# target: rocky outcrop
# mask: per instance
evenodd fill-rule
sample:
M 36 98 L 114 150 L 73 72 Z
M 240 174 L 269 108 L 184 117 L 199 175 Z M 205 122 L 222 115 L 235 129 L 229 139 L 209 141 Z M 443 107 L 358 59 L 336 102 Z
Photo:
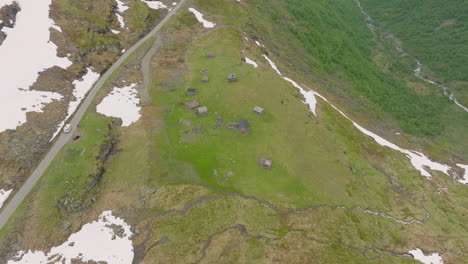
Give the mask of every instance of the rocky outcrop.
M 1 46 L 4 40 L 5 40 L 7 35 L 2 31 L 0 31 L 0 44 Z
M 121 120 L 113 120 L 109 125 L 109 132 L 107 136 L 108 139 L 101 145 L 99 154 L 96 156 L 96 160 L 98 167 L 95 173 L 91 175 L 89 175 L 92 179 L 90 183 L 85 186 L 82 186 L 82 189 L 77 189 L 72 192 L 72 191 L 67 192 L 64 196 L 58 203 L 59 207 L 67 212 L 71 213 L 80 211 L 94 203 L 96 199 L 95 196 L 96 191 L 106 171 L 105 166 L 110 157 L 117 151 L 117 139 L 112 132 L 114 128 L 121 125 Z
M 25 180 L 40 160 L 43 154 L 48 150 L 51 137 L 56 130 L 59 123 L 66 117 L 68 110 L 68 102 L 74 99 L 73 92 L 74 87 L 72 81 L 79 77 L 80 73 L 79 67 L 75 69 L 77 73 L 65 70 L 59 67 L 53 67 L 40 73 L 36 82 L 32 85 L 31 89 L 36 90 L 61 93 L 63 100 L 55 101 L 45 106 L 43 110 L 46 114 L 31 112 L 27 113 L 27 122 L 13 130 L 7 130 L 0 133 L 0 188 L 10 188 L 18 186 Z M 2 185 L 7 182 L 9 185 Z
M 19 11 L 21 11 L 21 9 L 18 3 L 16 1 L 9 5 L 6 5 L 0 8 L 0 21 L 1 19 L 0 25 L 0 29 L 4 27 L 4 26 L 12 28 L 14 27 L 16 20 L 16 16 Z
M 6 39 L 7 35 L 1 30 L 5 27 L 13 28 L 16 22 L 16 16 L 17 14 L 21 9 L 18 3 L 16 1 L 9 5 L 6 5 L 0 8 L 0 45 L 2 45 L 3 41 Z

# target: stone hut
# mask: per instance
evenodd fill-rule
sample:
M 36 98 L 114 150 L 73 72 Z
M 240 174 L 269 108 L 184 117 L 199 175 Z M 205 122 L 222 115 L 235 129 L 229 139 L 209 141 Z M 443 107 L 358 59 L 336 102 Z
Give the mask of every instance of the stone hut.
M 207 52 L 207 57 L 210 58 L 214 58 L 216 56 L 215 53 L 211 52 Z
M 261 158 L 259 161 L 259 164 L 262 168 L 267 169 L 271 169 L 272 167 L 272 161 L 265 158 Z
M 197 94 L 197 90 L 193 88 L 189 88 L 188 90 L 187 88 L 187 95 L 189 96 L 193 96 Z
M 237 77 L 236 74 L 232 73 L 231 73 L 229 74 L 228 75 L 227 80 L 230 82 L 235 82 L 237 81 Z
M 186 108 L 190 110 L 192 110 L 200 106 L 199 102 L 195 100 L 187 103 L 185 103 Z
M 197 115 L 206 115 L 208 112 L 208 108 L 206 107 L 199 107 L 197 110 Z
M 259 115 L 263 115 L 264 113 L 264 109 L 258 106 L 255 106 L 253 109 L 254 112 Z
M 208 76 L 203 76 L 202 79 L 202 83 L 208 83 L 209 80 Z
M 248 134 L 249 132 L 249 124 L 247 120 L 240 120 L 238 129 L 238 133 L 243 134 Z

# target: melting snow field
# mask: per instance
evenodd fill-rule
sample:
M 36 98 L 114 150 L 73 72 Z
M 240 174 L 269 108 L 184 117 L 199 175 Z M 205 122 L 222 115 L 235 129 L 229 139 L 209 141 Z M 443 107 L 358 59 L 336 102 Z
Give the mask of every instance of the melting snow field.
M 426 255 L 418 248 L 417 248 L 414 250 L 409 251 L 409 252 L 414 258 L 415 259 L 425 264 L 442 264 L 444 263 L 442 257 L 437 253 L 432 253 L 428 255 Z
M 66 121 L 76 110 L 87 93 L 92 87 L 95 82 L 99 79 L 100 75 L 92 71 L 92 69 L 87 69 L 87 73 L 79 80 L 76 80 L 72 83 L 75 87 L 73 94 L 76 100 L 70 102 L 69 104 L 67 117 L 59 125 L 57 130 L 52 137 L 50 141 L 51 141 L 56 137 L 63 127 Z
M 153 9 L 159 9 L 168 8 L 165 4 L 159 1 L 149 1 L 143 0 L 143 2 L 145 2 L 148 6 L 149 7 Z
M 120 0 L 116 0 L 117 5 L 117 9 L 118 13 L 116 15 L 118 20 L 121 27 L 122 28 L 126 28 L 124 20 L 122 14 L 129 8 Z
M 461 164 L 457 164 L 457 166 L 463 168 L 464 170 L 464 174 L 463 179 L 457 180 L 461 183 L 466 184 L 468 185 L 468 165 Z
M 431 174 L 426 170 L 425 166 L 433 170 L 436 170 L 442 172 L 447 175 L 449 175 L 450 166 L 432 161 L 426 156 L 422 153 L 414 151 L 401 148 L 394 144 L 362 127 L 353 121 L 338 109 L 332 105 L 336 109 L 344 116 L 352 122 L 354 126 L 358 128 L 362 132 L 367 135 L 371 137 L 379 144 L 383 146 L 386 146 L 393 149 L 401 152 L 405 154 L 410 160 L 413 166 L 418 170 L 419 170 L 422 175 L 428 178 L 431 178 Z
M 370 131 L 364 128 L 355 122 L 340 110 L 328 101 L 326 98 L 312 90 L 307 91 L 293 80 L 287 77 L 283 76 L 275 64 L 270 58 L 265 55 L 263 56 L 268 62 L 272 68 L 280 77 L 289 82 L 294 86 L 299 89 L 301 93 L 305 98 L 305 103 L 309 105 L 310 110 L 316 115 L 316 96 L 321 98 L 329 104 L 342 115 L 353 123 L 353 125 L 363 133 L 371 137 L 379 144 L 390 148 L 398 151 L 406 155 L 410 160 L 412 165 L 424 176 L 431 179 L 431 174 L 428 172 L 426 166 L 432 170 L 440 171 L 449 176 L 449 170 L 451 169 L 448 165 L 435 162 L 431 160 L 426 156 L 422 153 L 414 151 L 401 148 L 385 139 Z M 264 46 L 260 43 L 257 43 L 258 46 Z
M 197 19 L 201 24 L 202 22 L 203 27 L 208 28 L 213 28 L 216 24 L 212 22 L 208 21 L 203 18 L 204 15 L 195 9 L 193 8 L 188 8 L 189 11 L 194 14 Z
M 59 26 L 54 24 L 55 25 L 53 25 L 50 27 L 60 32 L 62 32 L 61 26 L 60 28 Z
M 258 64 L 254 61 L 246 57 L 245 56 L 245 61 L 246 63 L 251 65 L 255 68 L 259 67 L 258 66 Z
M 55 66 L 66 68 L 72 64 L 67 58 L 63 58 L 57 57 L 57 46 L 53 43 L 49 41 L 49 28 L 54 27 L 54 22 L 49 17 L 49 7 L 51 0 L 34 1 L 22 0 L 16 0 L 20 3 L 21 10 L 17 15 L 16 24 L 13 29 L 8 28 L 4 28 L 4 31 L 8 36 L 0 47 L 0 73 L 2 73 L 0 80 L 0 132 L 10 129 L 14 129 L 18 126 L 26 122 L 26 112 L 42 112 L 43 107 L 47 104 L 55 100 L 59 100 L 63 97 L 57 93 L 50 92 L 30 91 L 29 88 L 36 80 L 40 72 L 48 68 Z M 14 2 L 11 0 L 0 0 L 0 6 Z
M 131 239 L 132 233 L 129 226 L 123 219 L 113 216 L 111 211 L 105 211 L 100 216 L 98 220 L 84 225 L 80 231 L 71 235 L 65 243 L 51 249 L 49 253 L 45 253 L 41 251 L 30 251 L 26 252 L 22 251 L 18 252 L 15 260 L 8 261 L 8 264 L 13 264 L 17 263 L 21 264 L 32 263 L 36 264 L 57 263 L 71 264 L 73 260 L 80 260 L 83 262 L 95 261 L 93 262 L 105 262 L 115 264 L 127 264 L 132 262 L 134 256 L 133 247 Z
M 283 76 L 279 70 L 276 65 L 270 58 L 265 55 L 262 56 L 268 61 L 268 62 L 275 72 L 282 78 L 290 83 L 295 87 L 299 89 L 300 93 L 304 96 L 305 100 L 306 101 L 302 101 L 309 106 L 309 108 L 314 115 L 318 115 L 316 113 L 316 107 L 317 101 L 315 97 L 315 95 L 319 95 L 317 93 L 311 90 L 308 91 L 306 90 L 290 78 Z M 257 41 L 256 40 L 257 45 L 262 47 L 264 46 Z
M 255 41 L 256 45 L 260 46 L 261 47 L 266 47 L 258 41 Z
M 120 0 L 116 0 L 117 6 L 117 18 L 121 27 L 122 28 L 126 28 L 125 22 L 123 17 L 122 14 L 129 8 L 125 3 Z M 150 1 L 142 0 L 148 7 L 156 10 L 159 9 L 167 9 L 168 7 L 163 3 L 159 1 Z M 176 5 L 177 3 L 178 2 L 174 2 L 171 4 Z M 117 31 L 113 33 L 117 34 L 121 32 Z
M 115 87 L 112 92 L 107 95 L 97 107 L 97 112 L 107 116 L 121 118 L 122 120 L 122 126 L 128 126 L 137 121 L 140 117 L 140 111 L 141 107 L 138 106 L 140 101 L 137 95 L 137 91 L 133 88 L 135 88 L 137 84 L 131 84 L 131 85 L 120 88 Z
M 6 190 L 0 189 L 0 209 L 1 209 L 4 203 L 7 199 L 13 190 L 12 189 L 10 190 Z

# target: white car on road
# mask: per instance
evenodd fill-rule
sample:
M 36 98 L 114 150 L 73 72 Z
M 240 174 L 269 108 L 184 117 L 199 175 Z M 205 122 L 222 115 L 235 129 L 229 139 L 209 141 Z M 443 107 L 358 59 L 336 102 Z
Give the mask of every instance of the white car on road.
M 64 132 L 67 133 L 71 132 L 72 128 L 71 124 L 66 124 L 64 127 Z

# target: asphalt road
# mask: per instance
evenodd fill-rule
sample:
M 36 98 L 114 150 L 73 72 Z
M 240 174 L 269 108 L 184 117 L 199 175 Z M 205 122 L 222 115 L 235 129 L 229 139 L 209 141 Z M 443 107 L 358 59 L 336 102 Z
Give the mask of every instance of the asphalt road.
M 34 186 L 58 153 L 70 140 L 85 112 L 92 102 L 98 92 L 105 82 L 122 63 L 139 47 L 146 41 L 151 38 L 157 36 L 158 32 L 167 21 L 185 4 L 186 0 L 181 0 L 178 5 L 174 7 L 158 25 L 149 33 L 130 48 L 106 71 L 94 85 L 69 122 L 72 126 L 72 131 L 69 133 L 61 133 L 47 154 L 24 184 L 9 202 L 0 214 L 0 229 L 2 229 L 8 220 Z

